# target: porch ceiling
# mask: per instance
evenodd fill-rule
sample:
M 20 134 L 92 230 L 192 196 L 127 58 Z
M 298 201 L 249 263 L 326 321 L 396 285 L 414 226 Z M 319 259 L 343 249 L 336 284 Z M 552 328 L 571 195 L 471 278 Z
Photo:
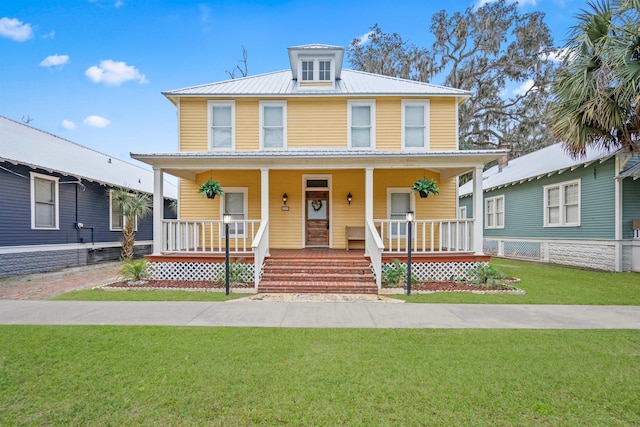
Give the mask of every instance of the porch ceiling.
M 305 150 L 289 149 L 280 151 L 214 152 L 143 153 L 131 153 L 131 157 L 142 162 L 162 169 L 169 174 L 194 181 L 197 173 L 212 170 L 290 169 L 318 170 L 335 169 L 359 169 L 363 168 L 386 169 L 413 168 L 426 169 L 439 173 L 442 180 L 460 175 L 476 167 L 482 167 L 486 163 L 497 159 L 509 150 L 468 150 L 416 152 L 345 150 Z

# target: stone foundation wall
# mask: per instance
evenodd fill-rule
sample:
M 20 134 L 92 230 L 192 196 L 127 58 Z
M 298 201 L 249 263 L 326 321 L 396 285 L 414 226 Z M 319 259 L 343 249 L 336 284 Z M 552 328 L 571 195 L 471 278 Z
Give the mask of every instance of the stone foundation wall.
M 591 268 L 609 271 L 615 271 L 615 246 L 612 244 L 591 242 L 587 244 L 575 243 L 556 243 L 550 242 L 548 245 L 548 252 L 549 262 L 559 264 Z
M 84 248 L 27 252 L 21 252 L 0 254 L 0 278 L 37 273 L 41 273 L 59 270 L 70 267 L 76 267 L 96 264 L 109 261 L 116 261 L 120 259 L 120 247 L 95 248 L 97 249 Z M 141 245 L 135 247 L 136 256 L 142 256 L 146 254 L 151 253 L 152 245 Z

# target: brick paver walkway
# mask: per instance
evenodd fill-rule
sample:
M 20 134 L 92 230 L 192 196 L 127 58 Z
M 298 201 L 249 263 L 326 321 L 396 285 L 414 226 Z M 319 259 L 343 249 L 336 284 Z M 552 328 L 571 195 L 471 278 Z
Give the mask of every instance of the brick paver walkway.
M 119 261 L 89 266 L 72 268 L 56 272 L 35 274 L 16 277 L 0 279 L 0 300 L 45 300 L 66 292 L 87 288 L 110 282 L 117 279 L 122 265 Z

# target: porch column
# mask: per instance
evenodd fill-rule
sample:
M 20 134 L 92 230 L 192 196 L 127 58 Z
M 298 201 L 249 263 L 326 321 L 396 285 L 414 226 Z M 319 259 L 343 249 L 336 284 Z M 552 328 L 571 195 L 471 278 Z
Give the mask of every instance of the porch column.
M 473 238 L 473 249 L 476 255 L 483 255 L 483 178 L 483 170 L 482 166 L 477 166 L 473 172 L 473 215 L 474 219 Z
M 261 224 L 269 221 L 269 168 L 261 168 Z M 265 237 L 267 240 L 267 251 L 266 256 L 269 256 L 269 238 L 268 233 Z
M 373 168 L 365 168 L 365 231 L 369 220 L 373 220 Z M 365 239 L 365 252 L 365 256 L 369 256 L 368 249 L 368 243 Z M 369 233 L 365 232 L 365 238 L 368 239 Z
M 159 255 L 162 251 L 162 241 L 163 237 L 162 222 L 164 215 L 163 179 L 163 170 L 158 167 L 153 167 L 154 176 L 153 203 L 153 255 Z

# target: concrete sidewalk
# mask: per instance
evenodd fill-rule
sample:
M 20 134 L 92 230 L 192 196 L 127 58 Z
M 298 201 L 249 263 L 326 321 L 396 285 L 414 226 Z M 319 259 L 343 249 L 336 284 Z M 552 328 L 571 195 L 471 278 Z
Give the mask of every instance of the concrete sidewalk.
M 469 304 L 383 304 L 362 302 L 342 303 L 320 302 L 258 302 L 241 299 L 224 302 L 101 302 L 0 300 L 0 324 L 91 325 L 150 325 L 197 326 L 288 327 L 315 328 L 494 328 L 517 329 L 640 329 L 640 306 L 570 306 L 548 305 L 491 305 Z

